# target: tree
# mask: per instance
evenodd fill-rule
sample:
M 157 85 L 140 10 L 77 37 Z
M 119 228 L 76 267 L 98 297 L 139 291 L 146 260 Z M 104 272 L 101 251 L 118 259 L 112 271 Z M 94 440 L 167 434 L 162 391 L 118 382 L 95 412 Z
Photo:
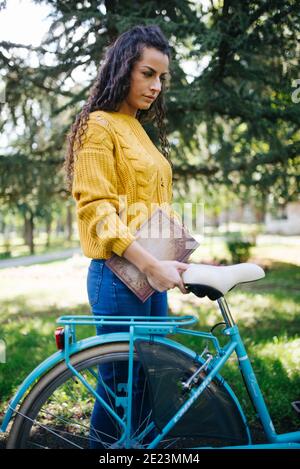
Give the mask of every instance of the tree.
M 25 129 L 21 139 L 23 147 L 22 155 L 7 150 L 0 160 L 1 169 L 12 171 L 12 165 L 23 165 L 18 181 L 19 190 L 11 179 L 1 197 L 24 192 L 19 186 L 23 184 L 26 193 L 34 194 L 35 186 L 32 176 L 38 170 L 45 171 L 49 178 L 52 193 L 66 196 L 62 178 L 56 177 L 62 165 L 66 132 L 85 100 L 96 73 L 102 51 L 120 33 L 136 24 L 159 24 L 172 44 L 173 58 L 171 87 L 167 96 L 169 137 L 172 144 L 172 158 L 174 162 L 174 182 L 188 191 L 190 177 L 197 178 L 203 187 L 227 186 L 244 197 L 253 196 L 264 202 L 270 192 L 279 203 L 294 199 L 299 192 L 299 138 L 300 106 L 292 100 L 293 83 L 298 76 L 299 30 L 300 3 L 289 0 L 238 0 L 211 1 L 209 5 L 199 1 L 172 0 L 168 2 L 156 1 L 62 1 L 45 0 L 53 9 L 53 22 L 48 35 L 38 47 L 27 46 L 5 42 L 0 43 L 0 68 L 4 70 L 7 96 L 6 117 L 0 124 L 3 131 L 8 132 L 11 124 L 17 127 L 20 116 L 32 130 L 30 145 L 26 144 Z M 35 67 L 27 60 L 18 55 L 18 50 L 26 50 L 39 61 Z M 184 61 L 197 63 L 199 68 L 195 73 L 184 65 Z M 155 128 L 149 126 L 148 131 L 159 146 Z M 86 73 L 86 81 L 75 79 L 79 71 Z M 36 104 L 42 111 L 37 118 L 34 110 Z

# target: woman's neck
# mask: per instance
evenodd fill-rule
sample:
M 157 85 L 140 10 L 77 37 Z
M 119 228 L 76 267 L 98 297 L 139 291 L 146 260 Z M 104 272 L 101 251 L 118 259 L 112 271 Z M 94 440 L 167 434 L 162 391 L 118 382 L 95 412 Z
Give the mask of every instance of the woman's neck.
M 136 118 L 137 109 L 135 108 L 134 108 L 124 101 L 121 105 L 118 111 L 120 113 L 130 115 L 132 117 Z

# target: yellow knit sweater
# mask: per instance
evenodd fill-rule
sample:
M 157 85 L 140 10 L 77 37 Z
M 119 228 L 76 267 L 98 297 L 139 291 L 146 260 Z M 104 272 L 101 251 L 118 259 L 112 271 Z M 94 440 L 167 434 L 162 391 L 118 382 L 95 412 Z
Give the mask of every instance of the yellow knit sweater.
M 172 170 L 170 164 L 155 146 L 140 123 L 135 117 L 118 112 L 96 111 L 89 114 L 87 130 L 82 140 L 83 144 L 75 161 L 72 194 L 76 202 L 76 211 L 81 247 L 84 255 L 90 258 L 103 258 L 108 259 L 114 252 L 120 256 L 136 238 L 134 234 L 139 227 L 159 205 L 171 216 L 180 217 L 171 209 L 172 191 Z

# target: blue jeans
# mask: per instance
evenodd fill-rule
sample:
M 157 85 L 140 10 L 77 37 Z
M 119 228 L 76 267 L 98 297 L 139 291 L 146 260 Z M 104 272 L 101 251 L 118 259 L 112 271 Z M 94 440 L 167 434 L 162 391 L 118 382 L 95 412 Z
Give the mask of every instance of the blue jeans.
M 89 267 L 87 279 L 87 290 L 91 310 L 94 315 L 117 316 L 166 316 L 168 312 L 168 306 L 167 291 L 161 292 L 154 292 L 144 303 L 109 269 L 105 264 L 105 259 L 92 259 Z M 118 427 L 115 420 L 99 402 L 95 401 L 94 407 L 91 419 L 90 448 L 105 448 L 119 438 Z M 100 377 L 110 388 L 115 390 L 114 383 L 127 383 L 128 375 L 128 362 L 111 364 L 107 363 L 98 366 L 98 381 L 97 392 L 108 404 L 112 405 L 111 399 L 101 383 Z M 132 429 L 137 428 L 137 421 L 141 422 L 141 415 L 135 415 L 135 402 L 139 403 L 143 399 L 143 413 L 147 416 L 147 400 L 143 394 L 144 386 L 144 373 L 141 366 L 137 364 L 134 368 L 133 381 L 133 400 Z M 128 326 L 97 326 L 97 335 L 114 332 L 128 331 Z M 119 406 L 113 410 L 122 418 L 122 408 Z M 150 442 L 153 437 L 153 434 L 148 437 Z

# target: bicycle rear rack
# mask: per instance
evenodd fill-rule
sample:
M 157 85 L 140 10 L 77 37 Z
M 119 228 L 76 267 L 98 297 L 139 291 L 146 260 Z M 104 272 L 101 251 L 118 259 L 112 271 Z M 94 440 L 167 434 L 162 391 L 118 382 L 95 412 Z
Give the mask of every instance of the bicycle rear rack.
M 89 326 L 102 326 L 106 325 L 117 326 L 127 326 L 129 330 L 133 328 L 136 332 L 143 334 L 153 334 L 164 335 L 173 333 L 174 334 L 180 327 L 195 324 L 199 320 L 194 316 L 190 315 L 180 316 L 150 316 L 152 317 L 144 316 L 137 316 L 133 317 L 129 316 L 103 316 L 70 315 L 66 316 L 62 316 L 57 319 L 57 324 L 61 326 L 70 326 L 71 334 L 75 339 L 75 332 L 76 326 L 88 325 Z

